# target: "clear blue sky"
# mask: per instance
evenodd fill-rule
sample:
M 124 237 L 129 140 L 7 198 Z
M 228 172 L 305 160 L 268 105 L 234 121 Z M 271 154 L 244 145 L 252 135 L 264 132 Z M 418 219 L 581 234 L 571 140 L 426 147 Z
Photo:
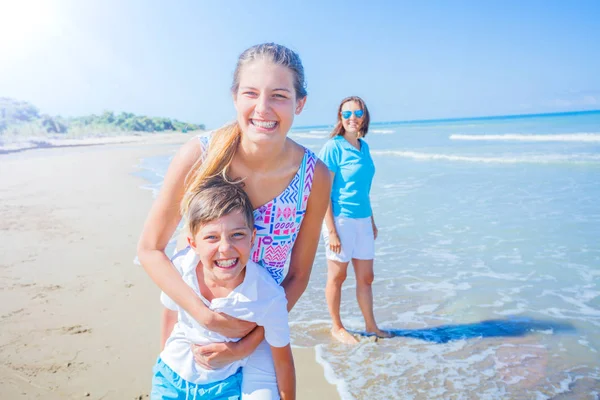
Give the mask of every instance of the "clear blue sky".
M 229 89 L 237 56 L 247 47 L 267 40 L 283 44 L 299 52 L 305 66 L 309 97 L 304 113 L 296 119 L 295 125 L 332 124 L 338 103 L 345 96 L 356 94 L 365 98 L 375 121 L 401 120 L 600 109 L 600 0 L 454 1 L 210 1 L 106 0 L 102 1 L 58 0 L 0 0 L 0 95 L 30 101 L 47 114 L 73 116 L 112 110 L 175 118 L 215 127 L 235 117 Z

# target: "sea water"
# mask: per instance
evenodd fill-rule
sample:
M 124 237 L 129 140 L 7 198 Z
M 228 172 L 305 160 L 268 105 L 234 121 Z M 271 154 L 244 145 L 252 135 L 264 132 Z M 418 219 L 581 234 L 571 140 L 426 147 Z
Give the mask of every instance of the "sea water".
M 379 236 L 376 242 L 374 305 L 376 318 L 381 328 L 391 331 L 395 337 L 376 341 L 365 336 L 356 347 L 337 343 L 329 336 L 330 322 L 325 300 L 326 262 L 321 241 L 308 288 L 290 315 L 294 346 L 316 347 L 318 361 L 324 365 L 327 378 L 336 385 L 343 399 L 546 399 L 551 398 L 596 399 L 600 394 L 600 144 L 600 112 L 548 115 L 386 123 L 373 123 L 367 137 L 377 170 L 371 195 Z M 354 275 L 351 271 L 343 287 L 341 317 L 347 328 L 360 335 L 365 327 L 356 300 Z M 317 153 L 327 140 L 331 126 L 294 128 L 289 136 Z M 153 189 L 158 188 L 169 160 L 167 156 L 142 161 Z

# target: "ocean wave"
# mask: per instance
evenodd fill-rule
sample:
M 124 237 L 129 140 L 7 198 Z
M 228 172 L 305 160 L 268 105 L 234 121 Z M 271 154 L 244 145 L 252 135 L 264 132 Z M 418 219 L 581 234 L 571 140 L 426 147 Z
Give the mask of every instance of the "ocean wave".
M 592 163 L 600 163 L 600 155 L 592 154 L 542 154 L 536 155 L 504 156 L 491 157 L 479 156 L 472 156 L 445 154 L 412 152 L 410 151 L 376 151 L 371 154 L 383 156 L 394 156 L 425 161 L 455 161 L 462 162 L 485 163 L 520 164 L 521 163 L 541 164 L 564 163 L 575 164 Z
M 372 129 L 374 130 L 370 130 L 370 132 L 380 134 L 391 134 L 396 132 L 394 130 L 376 129 Z
M 513 141 L 536 142 L 600 142 L 600 133 L 573 133 L 569 134 L 509 134 L 487 135 L 477 135 L 455 134 L 450 135 L 450 140 L 479 141 Z
M 298 138 L 313 139 L 322 139 L 327 138 L 328 135 L 325 133 L 320 134 L 322 133 L 317 134 L 315 131 L 312 131 L 308 133 L 291 133 L 290 136 Z

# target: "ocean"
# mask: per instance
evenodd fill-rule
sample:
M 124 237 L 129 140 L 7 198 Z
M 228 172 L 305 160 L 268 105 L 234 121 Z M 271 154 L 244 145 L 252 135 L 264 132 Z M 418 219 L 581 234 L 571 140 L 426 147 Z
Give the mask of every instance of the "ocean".
M 330 323 L 324 296 L 327 266 L 321 241 L 308 288 L 290 315 L 294 346 L 316 347 L 318 361 L 325 367 L 327 379 L 336 384 L 342 399 L 597 399 L 600 393 L 600 156 L 600 111 L 589 112 L 426 121 L 373 123 L 367 136 L 377 170 L 371 194 L 379 235 L 376 244 L 374 304 L 376 318 L 381 328 L 391 331 L 395 337 L 376 341 L 365 336 L 356 347 L 333 342 L 329 335 Z M 356 300 L 354 273 L 350 272 L 342 292 L 342 318 L 347 328 L 361 335 L 364 325 Z M 317 153 L 327 139 L 331 126 L 295 127 L 289 136 Z M 170 155 L 142 160 L 140 173 L 149 181 L 147 188 L 159 189 Z

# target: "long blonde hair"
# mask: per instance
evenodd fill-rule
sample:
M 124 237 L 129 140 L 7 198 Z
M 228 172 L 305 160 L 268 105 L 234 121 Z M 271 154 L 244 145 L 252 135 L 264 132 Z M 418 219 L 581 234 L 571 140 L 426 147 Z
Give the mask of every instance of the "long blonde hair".
M 186 178 L 185 187 L 185 193 L 181 205 L 181 215 L 186 215 L 192 198 L 206 180 L 221 174 L 227 180 L 227 173 L 241 140 L 242 131 L 237 121 L 220 128 L 213 133 L 208 150 L 204 148 L 204 157 L 198 160 Z M 293 73 L 296 99 L 303 99 L 307 94 L 303 65 L 297 53 L 284 46 L 273 43 L 265 43 L 250 47 L 240 55 L 234 72 L 231 91 L 234 95 L 239 89 L 241 69 L 255 60 L 263 60 L 286 67 Z

